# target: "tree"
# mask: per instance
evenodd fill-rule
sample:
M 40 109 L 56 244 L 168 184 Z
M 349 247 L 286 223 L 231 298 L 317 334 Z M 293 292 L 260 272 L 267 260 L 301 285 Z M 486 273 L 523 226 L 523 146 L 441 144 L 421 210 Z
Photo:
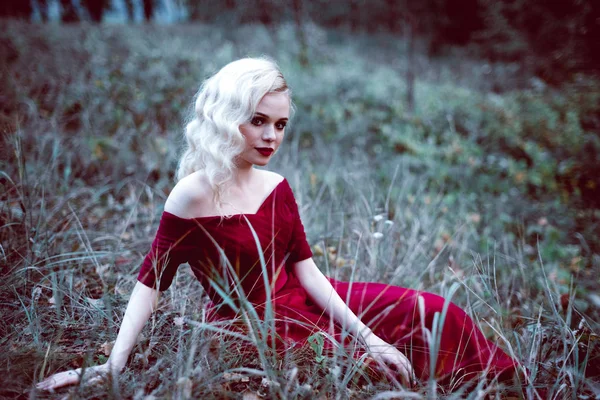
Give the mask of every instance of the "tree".
M 126 17 L 128 21 L 133 21 L 135 17 L 133 1 L 135 0 L 124 0 L 125 6 Z
M 79 17 L 73 4 L 71 0 L 60 0 L 61 10 L 61 21 L 64 23 L 70 23 L 78 21 Z
M 144 17 L 146 21 L 151 21 L 154 14 L 154 4 L 153 0 L 143 0 Z
M 439 22 L 443 17 L 439 11 L 440 5 L 442 0 L 422 0 L 418 2 L 406 0 L 399 2 L 395 0 L 386 0 L 387 26 L 391 33 L 402 33 L 406 44 L 406 71 L 405 75 L 406 87 L 406 108 L 409 113 L 414 112 L 415 102 L 415 88 L 417 67 L 415 54 L 416 48 L 416 38 L 419 36 L 432 37 L 437 28 L 440 24 Z
M 144 18 L 147 21 L 151 21 L 154 13 L 154 0 L 141 0 L 142 2 Z M 133 21 L 135 17 L 134 8 L 134 2 L 140 0 L 125 0 L 126 9 L 127 17 L 130 21 Z
M 82 5 L 87 9 L 91 20 L 94 22 L 98 23 L 102 21 L 103 14 L 105 9 L 108 8 L 110 0 L 84 0 Z
M 440 55 L 445 46 L 452 45 L 465 45 L 471 42 L 474 33 L 482 29 L 484 24 L 478 0 L 440 0 L 435 4 L 435 8 L 429 12 L 436 15 L 435 19 L 436 23 L 432 28 L 431 35 L 431 41 L 429 47 L 429 55 Z
M 300 44 L 300 48 L 299 61 L 302 66 L 306 68 L 309 64 L 308 53 L 308 45 L 305 32 L 303 19 L 304 9 L 301 0 L 293 0 L 293 4 L 294 18 L 296 29 Z
M 43 22 L 47 22 L 48 20 L 48 9 L 47 0 L 37 0 L 38 9 L 40 14 L 41 21 Z
M 483 54 L 493 61 L 514 61 L 526 67 L 530 74 L 534 73 L 550 83 L 557 84 L 562 82 L 574 72 L 582 70 L 597 56 L 599 48 L 598 34 L 600 30 L 598 19 L 600 8 L 598 1 L 568 0 L 557 1 L 531 0 L 478 0 L 484 25 L 475 35 L 475 39 L 484 51 Z
M 18 0 L 16 1 L 4 1 L 0 2 L 0 17 L 7 17 L 12 18 L 27 19 L 31 17 L 32 9 L 32 5 L 30 0 Z

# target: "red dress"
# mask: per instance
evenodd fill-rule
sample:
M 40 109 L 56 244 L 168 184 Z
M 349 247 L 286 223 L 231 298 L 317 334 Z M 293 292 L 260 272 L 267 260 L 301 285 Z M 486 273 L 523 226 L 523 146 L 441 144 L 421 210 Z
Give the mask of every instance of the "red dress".
M 341 331 L 308 296 L 293 272 L 293 264 L 311 257 L 312 253 L 307 241 L 294 196 L 285 178 L 268 196 L 255 214 L 240 214 L 225 218 L 214 216 L 185 219 L 164 211 L 156 236 L 139 272 L 138 280 L 148 286 L 162 291 L 169 288 L 179 264 L 187 262 L 211 299 L 214 306 L 212 316 L 216 319 L 227 319 L 235 316 L 235 311 L 223 301 L 219 293 L 223 291 L 233 298 L 239 298 L 236 288 L 240 288 L 262 317 L 267 298 L 263 270 L 267 273 L 277 334 L 288 343 L 303 343 L 315 331 L 328 331 L 340 340 Z M 427 379 L 430 375 L 430 342 L 427 338 L 427 330 L 431 331 L 435 314 L 442 312 L 445 299 L 437 295 L 381 283 L 343 282 L 329 278 L 333 286 L 352 311 L 382 339 L 397 346 L 411 361 L 418 378 Z M 501 380 L 514 374 L 517 363 L 486 338 L 462 309 L 450 302 L 442 332 L 435 370 L 437 381 L 448 384 L 487 373 L 489 377 L 499 376 Z M 418 297 L 423 299 L 424 313 L 419 311 Z M 259 242 L 263 257 L 262 263 L 258 248 Z

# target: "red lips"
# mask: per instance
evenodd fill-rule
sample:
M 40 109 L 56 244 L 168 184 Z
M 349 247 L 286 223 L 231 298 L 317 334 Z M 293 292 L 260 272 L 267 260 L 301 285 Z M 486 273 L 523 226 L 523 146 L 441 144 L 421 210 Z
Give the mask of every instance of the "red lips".
M 274 149 L 270 148 L 256 148 L 257 151 L 264 156 L 270 156 L 274 151 Z

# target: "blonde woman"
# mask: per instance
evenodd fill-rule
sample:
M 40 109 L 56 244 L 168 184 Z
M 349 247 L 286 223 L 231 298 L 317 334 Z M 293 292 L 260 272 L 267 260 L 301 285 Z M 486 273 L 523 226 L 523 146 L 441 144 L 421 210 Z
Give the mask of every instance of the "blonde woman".
M 142 265 L 111 354 L 106 364 L 89 368 L 85 372 L 93 376 L 122 370 L 138 336 L 154 309 L 160 293 L 170 286 L 178 266 L 186 261 L 212 300 L 209 310 L 212 321 L 234 319 L 244 311 L 239 299 L 246 299 L 261 319 L 272 318 L 278 348 L 284 349 L 288 346 L 302 344 L 315 332 L 323 331 L 344 343 L 342 332 L 350 333 L 387 373 L 408 385 L 430 377 L 431 370 L 441 384 L 487 375 L 494 378 L 512 376 L 517 364 L 494 344 L 488 341 L 461 309 L 436 295 L 379 283 L 341 282 L 324 276 L 313 260 L 295 199 L 287 179 L 276 173 L 255 168 L 267 165 L 282 143 L 291 110 L 291 93 L 279 68 L 271 60 L 246 58 L 228 64 L 203 84 L 195 100 L 194 114 L 185 131 L 187 147 L 181 159 L 177 174 L 178 182 L 168 197 L 152 247 Z M 431 331 L 435 315 L 444 311 L 446 316 L 434 368 L 430 366 L 430 339 L 426 331 Z M 55 374 L 38 384 L 39 389 L 51 389 L 79 382 L 82 371 L 78 369 Z

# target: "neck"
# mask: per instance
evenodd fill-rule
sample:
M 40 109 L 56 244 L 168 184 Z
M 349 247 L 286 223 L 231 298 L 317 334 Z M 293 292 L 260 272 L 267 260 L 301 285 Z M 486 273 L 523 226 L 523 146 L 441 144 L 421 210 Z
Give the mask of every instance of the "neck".
M 251 165 L 247 166 L 239 167 L 234 170 L 231 182 L 235 186 L 239 188 L 249 187 L 255 176 L 256 172 L 255 168 Z

